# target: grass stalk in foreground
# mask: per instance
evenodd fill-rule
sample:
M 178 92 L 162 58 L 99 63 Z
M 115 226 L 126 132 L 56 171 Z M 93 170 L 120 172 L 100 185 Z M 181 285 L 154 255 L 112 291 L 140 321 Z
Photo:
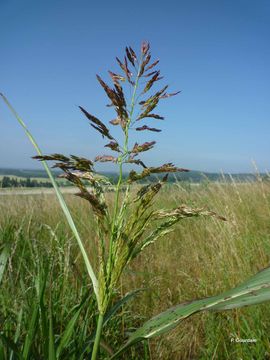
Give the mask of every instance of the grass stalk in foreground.
M 100 313 L 98 318 L 98 322 L 96 331 L 94 344 L 92 353 L 91 360 L 95 360 L 97 357 L 99 349 L 101 337 L 102 330 L 104 318 L 104 315 Z
M 64 199 L 62 194 L 46 161 L 44 160 L 42 163 L 52 183 L 58 199 L 61 207 L 65 215 L 69 225 L 79 246 L 82 255 L 90 278 L 92 282 L 95 293 L 98 300 L 98 282 L 93 270 L 93 269 L 88 256 L 74 222 L 69 210 Z M 5 96 L 1 92 L 0 95 L 8 107 L 19 123 L 23 128 L 27 136 L 33 145 L 37 152 L 39 156 L 42 156 L 42 152 L 34 138 L 21 118 L 18 114 Z
M 91 126 L 110 142 L 104 145 L 115 154 L 97 155 L 94 161 L 73 155 L 69 157 L 61 154 L 56 154 L 34 157 L 40 160 L 50 160 L 58 162 L 54 165 L 62 170 L 65 178 L 75 185 L 79 190 L 78 195 L 89 202 L 93 210 L 98 238 L 99 269 L 98 282 L 99 286 L 98 301 L 99 318 L 92 358 L 94 360 L 97 356 L 102 328 L 102 319 L 110 305 L 124 269 L 148 246 L 171 231 L 174 225 L 184 218 L 195 216 L 217 216 L 214 212 L 210 212 L 204 209 L 192 209 L 183 204 L 174 209 L 164 210 L 153 210 L 154 199 L 167 180 L 168 174 L 188 170 L 176 167 L 170 162 L 157 167 L 149 167 L 138 157 L 143 153 L 152 149 L 157 141 L 145 142 L 141 144 L 136 142 L 129 146 L 131 132 L 139 133 L 145 131 L 159 134 L 160 129 L 141 123 L 150 119 L 157 122 L 165 118 L 153 112 L 161 100 L 171 97 L 179 93 L 167 93 L 167 84 L 151 95 L 148 95 L 156 83 L 161 80 L 160 71 L 155 69 L 159 61 L 151 62 L 151 56 L 149 43 L 143 42 L 139 57 L 131 47 L 126 47 L 126 55 L 123 61 L 116 58 L 122 72 L 121 75 L 108 71 L 114 85 L 111 89 L 97 74 L 97 79 L 108 97 L 117 117 L 109 122 L 113 125 L 121 128 L 123 135 L 123 140 L 119 141 L 112 135 L 111 131 L 103 122 L 80 106 L 80 109 L 89 121 Z M 105 186 L 109 181 L 97 174 L 94 167 L 95 162 L 111 162 L 119 165 L 119 175 L 115 193 L 113 210 L 108 206 L 104 193 Z M 165 174 L 155 183 L 143 186 L 135 195 L 130 192 L 131 185 L 154 174 Z M 123 179 L 123 169 L 126 164 L 140 166 L 142 172 L 131 170 L 127 179 Z M 120 196 L 124 185 L 126 189 L 125 197 Z M 132 95 L 130 99 L 126 95 L 129 91 Z M 124 86 L 130 88 L 124 90 Z

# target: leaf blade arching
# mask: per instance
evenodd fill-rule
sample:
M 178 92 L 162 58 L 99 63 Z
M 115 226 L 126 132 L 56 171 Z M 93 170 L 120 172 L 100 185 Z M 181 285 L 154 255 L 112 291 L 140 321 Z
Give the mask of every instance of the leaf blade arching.
M 68 345 L 73 332 L 76 324 L 80 315 L 82 309 L 81 305 L 79 308 L 73 316 L 69 321 L 62 335 L 61 334 L 61 339 L 59 345 L 56 350 L 56 358 L 59 359 L 62 352 L 64 348 Z
M 7 246 L 5 246 L 2 251 L 0 255 L 0 283 L 1 285 L 1 281 L 4 274 L 8 259 L 9 255 L 9 250 Z
M 140 292 L 144 290 L 145 289 L 139 288 L 141 289 L 136 289 L 126 294 L 125 296 L 115 303 L 113 307 L 108 311 L 107 312 L 104 317 L 104 325 L 110 320 L 119 309 L 129 301 L 135 297 Z
M 144 288 L 139 288 L 127 293 L 126 295 L 115 303 L 112 308 L 109 309 L 104 316 L 104 319 L 103 326 L 107 326 L 106 325 L 117 312 L 118 310 L 128 302 L 138 295 L 138 293 L 145 290 Z M 95 335 L 95 330 L 86 341 L 82 349 L 82 353 L 84 353 L 90 344 L 94 341 Z
M 48 165 L 46 161 L 41 161 L 47 173 L 49 178 L 52 183 L 59 202 L 62 209 L 64 213 L 70 227 L 74 235 L 79 247 L 87 269 L 89 276 L 91 279 L 93 286 L 97 299 L 99 299 L 98 282 L 84 246 L 69 210 L 67 206 L 63 196 L 58 186 Z M 38 154 L 38 155 L 43 156 L 43 155 L 37 143 L 25 124 L 8 100 L 1 92 L 0 95 L 7 106 L 13 115 L 14 115 L 18 122 L 23 128 L 27 136 L 34 147 Z
M 201 311 L 221 311 L 245 306 L 257 304 L 270 300 L 270 267 L 268 267 L 238 286 L 223 293 L 218 295 L 181 304 L 169 309 L 147 321 L 143 326 L 135 331 L 130 337 L 124 346 L 118 350 L 111 359 L 113 359 L 132 345 L 145 339 L 148 339 L 157 336 L 174 328 L 178 325 L 180 321 L 192 315 Z

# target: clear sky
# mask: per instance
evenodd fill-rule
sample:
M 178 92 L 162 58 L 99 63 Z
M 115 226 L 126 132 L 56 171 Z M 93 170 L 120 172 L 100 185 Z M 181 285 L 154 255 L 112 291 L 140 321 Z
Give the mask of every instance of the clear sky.
M 270 0 L 214 0 L 132 1 L 48 0 L 44 1 L 30 0 L 0 0 L 0 91 L 6 95 L 20 114 L 38 141 L 44 153 L 58 152 L 93 157 L 102 152 L 102 139 L 90 126 L 78 109 L 79 104 L 106 122 L 112 119 L 111 109 L 105 108 L 107 100 L 95 77 L 96 72 L 108 81 L 107 69 L 116 71 L 115 56 L 122 57 L 126 44 L 138 49 L 142 40 L 148 40 L 151 44 L 152 56 L 160 59 L 161 70 L 172 90 L 182 90 L 181 94 L 163 102 L 159 112 L 167 117 L 161 124 L 162 132 L 156 135 L 149 132 L 142 139 L 157 140 L 157 147 L 146 155 L 147 163 L 157 165 L 169 161 L 190 169 L 205 171 L 252 172 L 252 158 L 261 171 L 270 170 L 270 100 Z M 35 168 L 41 165 L 30 158 L 35 152 L 19 126 L 1 102 L 0 107 L 0 167 Z

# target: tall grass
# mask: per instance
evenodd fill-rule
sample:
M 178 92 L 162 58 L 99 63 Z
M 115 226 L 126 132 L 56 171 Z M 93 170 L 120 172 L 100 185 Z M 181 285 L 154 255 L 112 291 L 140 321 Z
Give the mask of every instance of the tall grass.
M 108 322 L 104 330 L 104 340 L 103 357 L 110 351 L 117 349 L 133 326 L 140 325 L 144 320 L 177 303 L 195 298 L 213 295 L 233 286 L 258 270 L 269 265 L 270 251 L 270 228 L 268 219 L 270 210 L 270 184 L 259 180 L 253 183 L 208 183 L 197 186 L 168 185 L 161 191 L 158 206 L 162 208 L 175 205 L 181 201 L 199 204 L 211 203 L 217 213 L 222 210 L 228 221 L 222 222 L 213 219 L 190 219 L 177 225 L 176 232 L 157 242 L 149 248 L 127 268 L 119 288 L 118 298 L 134 288 L 147 288 L 128 307 L 115 314 L 113 321 Z M 69 323 L 81 304 L 81 312 L 68 342 L 68 346 L 61 351 L 60 359 L 84 358 L 80 350 L 86 346 L 85 355 L 91 351 L 89 334 L 94 332 L 96 324 L 96 304 L 93 296 L 85 297 L 89 291 L 81 257 L 72 234 L 63 221 L 56 199 L 51 195 L 28 196 L 7 196 L 0 203 L 1 250 L 5 246 L 10 253 L 2 279 L 0 300 L 1 314 L 0 330 L 8 338 L 12 338 L 20 350 L 24 344 L 29 330 L 31 317 L 38 294 L 38 283 L 43 279 L 49 267 L 43 299 L 44 314 L 54 314 L 52 326 L 56 344 L 58 344 Z M 199 315 L 190 318 L 168 335 L 150 341 L 149 348 L 138 347 L 125 354 L 122 358 L 155 359 L 268 359 L 270 351 L 270 310 L 267 304 L 228 312 Z M 65 198 L 83 239 L 95 239 L 89 252 L 95 259 L 94 248 L 97 240 L 87 205 L 81 200 L 67 194 Z M 49 347 L 47 335 L 50 325 L 39 316 L 31 344 L 31 358 L 46 358 Z M 258 342 L 247 344 L 230 342 L 237 338 L 255 338 Z M 112 194 L 106 194 L 108 203 L 112 202 Z M 10 353 L 3 358 L 10 358 Z
M 26 359 L 83 359 L 92 352 L 92 345 L 96 326 L 97 306 L 94 294 L 84 270 L 84 263 L 72 233 L 62 221 L 62 215 L 53 196 L 37 196 L 31 197 L 12 196 L 6 198 L 1 204 L 1 213 L 0 230 L 1 236 L 0 249 L 8 249 L 9 256 L 2 279 L 0 301 L 0 339 L 1 359 L 21 358 Z M 110 334 L 110 346 L 103 342 L 101 345 L 105 354 L 111 353 L 110 347 L 122 339 L 124 334 L 115 332 L 121 322 L 118 313 L 104 330 Z M 80 225 L 84 237 L 95 236 L 95 232 L 84 225 L 80 204 L 75 202 L 71 205 L 75 217 L 82 215 Z M 126 315 L 127 322 L 130 317 Z

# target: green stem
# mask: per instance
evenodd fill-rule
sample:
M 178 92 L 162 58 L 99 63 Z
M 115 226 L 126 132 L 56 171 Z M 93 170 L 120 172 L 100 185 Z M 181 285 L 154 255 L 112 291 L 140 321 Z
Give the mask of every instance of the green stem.
M 113 216 L 112 221 L 111 236 L 109 248 L 109 259 L 108 274 L 112 273 L 111 272 L 112 258 L 114 235 L 118 210 L 119 198 L 120 190 L 122 182 L 123 176 L 123 161 L 126 157 L 128 154 L 128 149 L 129 127 L 132 120 L 132 116 L 134 111 L 135 105 L 135 99 L 138 86 L 139 82 L 139 76 L 141 68 L 142 60 L 142 58 L 141 58 L 136 78 L 130 106 L 130 113 L 129 118 L 126 125 L 125 131 L 124 152 L 122 156 L 120 157 L 119 166 L 119 175 L 118 182 L 116 188 Z
M 91 360 L 96 360 L 97 358 L 98 353 L 100 344 L 102 330 L 104 317 L 102 313 L 99 313 L 99 315 L 97 327 L 95 338 L 94 345 L 92 353 Z
M 120 189 L 122 181 L 123 172 L 122 171 L 122 165 L 123 167 L 122 159 L 119 166 L 119 175 L 118 182 L 116 188 L 116 192 L 114 205 L 114 209 L 112 222 L 111 235 L 109 246 L 109 252 L 108 265 L 107 274 L 109 274 L 109 278 L 111 275 L 112 260 L 113 250 L 114 233 L 115 231 L 116 219 L 118 210 L 118 206 Z M 110 279 L 106 279 L 109 280 L 110 282 Z

